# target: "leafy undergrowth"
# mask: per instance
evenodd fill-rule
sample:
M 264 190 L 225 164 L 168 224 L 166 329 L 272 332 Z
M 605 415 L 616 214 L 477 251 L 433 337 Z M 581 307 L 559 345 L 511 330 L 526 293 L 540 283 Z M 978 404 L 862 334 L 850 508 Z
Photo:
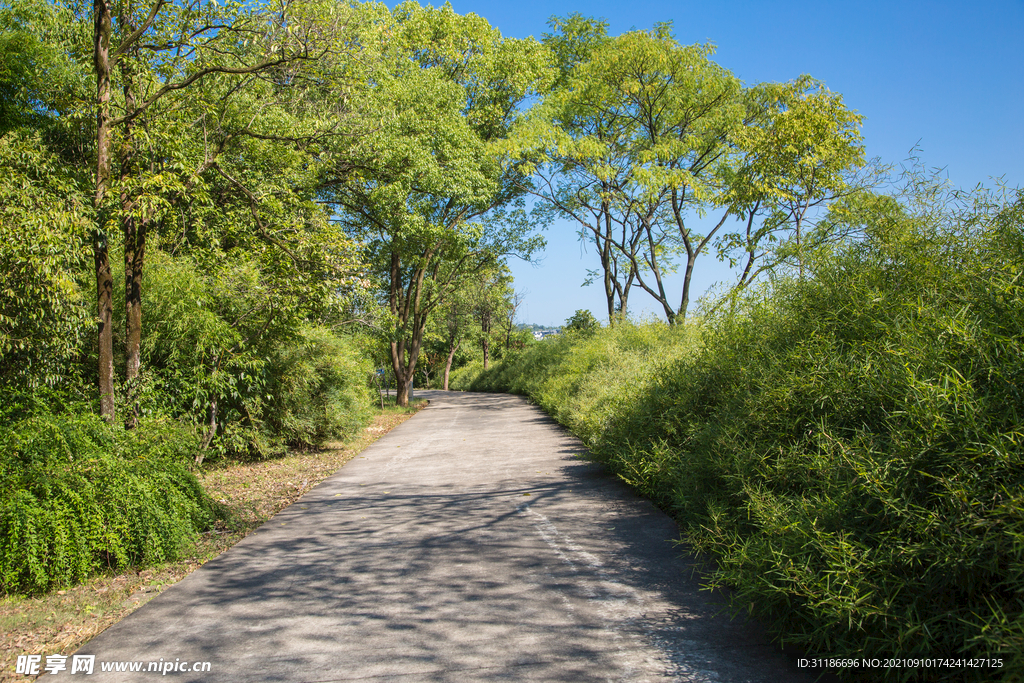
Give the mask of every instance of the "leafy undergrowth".
M 124 430 L 109 424 L 88 411 L 42 409 L 27 416 L 0 417 L 0 594 L 33 594 L 67 588 L 104 569 L 115 571 L 179 560 L 181 551 L 197 533 L 208 530 L 216 518 L 215 507 L 187 464 L 199 443 L 193 430 L 167 418 L 142 419 L 134 430 Z
M 331 475 L 365 448 L 426 406 L 425 400 L 407 409 L 389 408 L 353 439 L 343 443 L 331 443 L 326 450 L 292 455 L 284 458 L 256 463 L 228 464 L 206 472 L 199 478 L 206 492 L 230 513 L 212 530 L 203 534 L 194 546 L 177 561 L 144 568 L 134 568 L 124 573 L 98 575 L 75 587 L 29 597 L 12 596 L 0 598 L 0 683 L 11 683 L 32 680 L 14 673 L 17 655 L 26 654 L 70 654 L 87 641 L 236 543 L 313 487 Z

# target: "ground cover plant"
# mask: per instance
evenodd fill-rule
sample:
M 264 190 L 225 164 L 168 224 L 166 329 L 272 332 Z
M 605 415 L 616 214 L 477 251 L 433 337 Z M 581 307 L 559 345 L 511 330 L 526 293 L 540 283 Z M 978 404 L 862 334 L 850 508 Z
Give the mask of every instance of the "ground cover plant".
M 472 388 L 524 392 L 581 436 L 596 458 L 677 517 L 690 544 L 713 561 L 710 584 L 733 586 L 737 605 L 766 617 L 782 640 L 828 656 L 1001 659 L 1003 667 L 847 669 L 844 676 L 898 680 L 1019 680 L 1024 674 L 1024 434 L 1022 429 L 1024 365 L 1024 199 L 1019 192 L 1002 201 L 987 194 L 922 198 L 863 197 L 833 215 L 856 237 L 806 255 L 804 277 L 783 278 L 736 298 L 684 329 L 620 324 L 587 338 L 568 336 L 538 345 L 475 379 Z
M 174 560 L 196 534 L 209 528 L 215 517 L 214 507 L 188 465 L 197 442 L 193 433 L 170 420 L 143 424 L 133 431 L 117 430 L 93 414 L 50 414 L 38 412 L 0 429 L 3 457 L 0 461 L 0 486 L 5 493 L 0 500 L 0 588 L 4 593 L 41 591 L 76 584 L 100 569 L 124 570 L 129 565 Z

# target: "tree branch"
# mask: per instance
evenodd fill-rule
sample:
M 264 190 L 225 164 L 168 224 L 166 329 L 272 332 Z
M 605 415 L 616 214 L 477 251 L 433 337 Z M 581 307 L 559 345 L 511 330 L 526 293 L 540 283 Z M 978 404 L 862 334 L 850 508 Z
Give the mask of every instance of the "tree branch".
M 258 209 L 259 201 L 252 192 L 241 183 L 225 172 L 219 163 L 215 162 L 210 166 L 216 169 L 221 175 L 241 191 L 249 200 L 251 213 L 256 224 L 259 237 L 265 241 L 281 249 L 294 263 L 298 264 L 302 263 L 302 259 L 298 258 L 287 246 L 267 232 L 266 227 L 262 220 L 258 214 Z
M 110 126 L 119 125 L 133 120 L 143 113 L 146 109 L 167 94 L 171 92 L 184 89 L 206 76 L 216 73 L 239 75 L 237 74 L 251 74 L 275 66 L 287 63 L 295 59 L 312 59 L 307 55 L 297 55 L 290 57 L 284 57 L 274 60 L 266 60 L 250 67 L 210 67 L 199 71 L 185 79 L 176 83 L 166 84 L 145 102 L 132 112 L 111 121 Z
M 143 24 L 125 39 L 114 52 L 111 56 L 111 62 L 112 66 L 116 63 L 120 56 L 138 40 L 153 23 L 155 18 L 162 6 L 166 4 L 166 0 L 157 0 Z

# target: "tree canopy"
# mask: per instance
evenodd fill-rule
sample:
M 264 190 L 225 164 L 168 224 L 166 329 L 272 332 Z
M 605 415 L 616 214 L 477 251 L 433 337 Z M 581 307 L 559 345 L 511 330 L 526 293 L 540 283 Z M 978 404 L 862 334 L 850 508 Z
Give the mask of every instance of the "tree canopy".
M 841 97 L 805 75 L 789 83 L 746 86 L 712 59 L 713 45 L 679 45 L 666 24 L 609 38 L 604 24 L 575 15 L 551 22 L 555 31 L 544 38 L 558 60 L 561 74 L 555 86 L 523 122 L 512 153 L 537 180 L 534 192 L 547 207 L 577 222 L 583 239 L 593 243 L 600 258 L 610 319 L 626 310 L 630 289 L 637 286 L 659 302 L 669 323 L 687 316 L 692 275 L 699 256 L 715 246 L 723 259 L 743 254 L 747 264 L 736 286 L 746 286 L 761 268 L 773 267 L 789 256 L 797 256 L 811 210 L 849 191 L 851 174 L 865 162 L 857 114 L 844 107 Z M 665 278 L 681 269 L 682 292 L 671 294 Z M 740 222 L 739 230 L 729 232 L 732 222 Z
M 206 426 L 213 444 L 231 420 L 260 424 L 275 349 L 309 336 L 310 324 L 382 343 L 403 404 L 425 345 L 446 338 L 443 356 L 449 368 L 465 335 L 477 336 L 484 364 L 503 329 L 502 349 L 512 348 L 516 294 L 500 273 L 507 258 L 531 258 L 544 243 L 537 230 L 554 215 L 569 216 L 597 249 L 610 320 L 628 313 L 630 292 L 642 291 L 658 300 L 669 322 L 685 317 L 690 306 L 690 280 L 698 257 L 709 251 L 744 265 L 736 286 L 746 286 L 765 270 L 801 265 L 809 234 L 820 239 L 817 209 L 852 192 L 851 174 L 864 162 L 856 113 L 811 77 L 747 87 L 714 61 L 711 45 L 680 45 L 667 24 L 612 37 L 603 22 L 578 15 L 554 19 L 542 41 L 505 38 L 482 17 L 407 2 L 396 6 L 316 0 L 252 3 L 112 0 L 86 5 L 17 0 L 0 11 L 0 92 L 0 147 L 12 174 L 3 191 L 4 263 L 16 263 L 0 316 L 4 358 L 25 358 L 4 380 L 21 387 L 96 383 L 101 416 L 132 426 L 156 404 Z M 669 280 L 682 272 L 683 290 L 673 292 Z M 468 309 L 475 331 L 462 332 Z

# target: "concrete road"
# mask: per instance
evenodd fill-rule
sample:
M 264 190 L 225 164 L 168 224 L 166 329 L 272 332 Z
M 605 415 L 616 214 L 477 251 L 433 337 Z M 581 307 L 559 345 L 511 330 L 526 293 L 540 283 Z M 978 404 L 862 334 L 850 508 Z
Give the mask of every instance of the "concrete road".
M 81 648 L 77 654 L 95 654 L 93 681 L 451 681 L 811 681 L 811 676 L 769 644 L 759 627 L 724 616 L 722 599 L 700 590 L 689 560 L 680 555 L 674 522 L 594 465 L 578 458 L 583 447 L 537 408 L 515 396 L 419 391 L 431 404 L 244 540 Z M 142 673 L 103 673 L 114 662 L 141 662 Z M 167 663 L 177 663 L 179 672 L 148 673 L 152 661 L 161 672 Z M 210 671 L 182 672 L 181 668 L 208 661 Z

